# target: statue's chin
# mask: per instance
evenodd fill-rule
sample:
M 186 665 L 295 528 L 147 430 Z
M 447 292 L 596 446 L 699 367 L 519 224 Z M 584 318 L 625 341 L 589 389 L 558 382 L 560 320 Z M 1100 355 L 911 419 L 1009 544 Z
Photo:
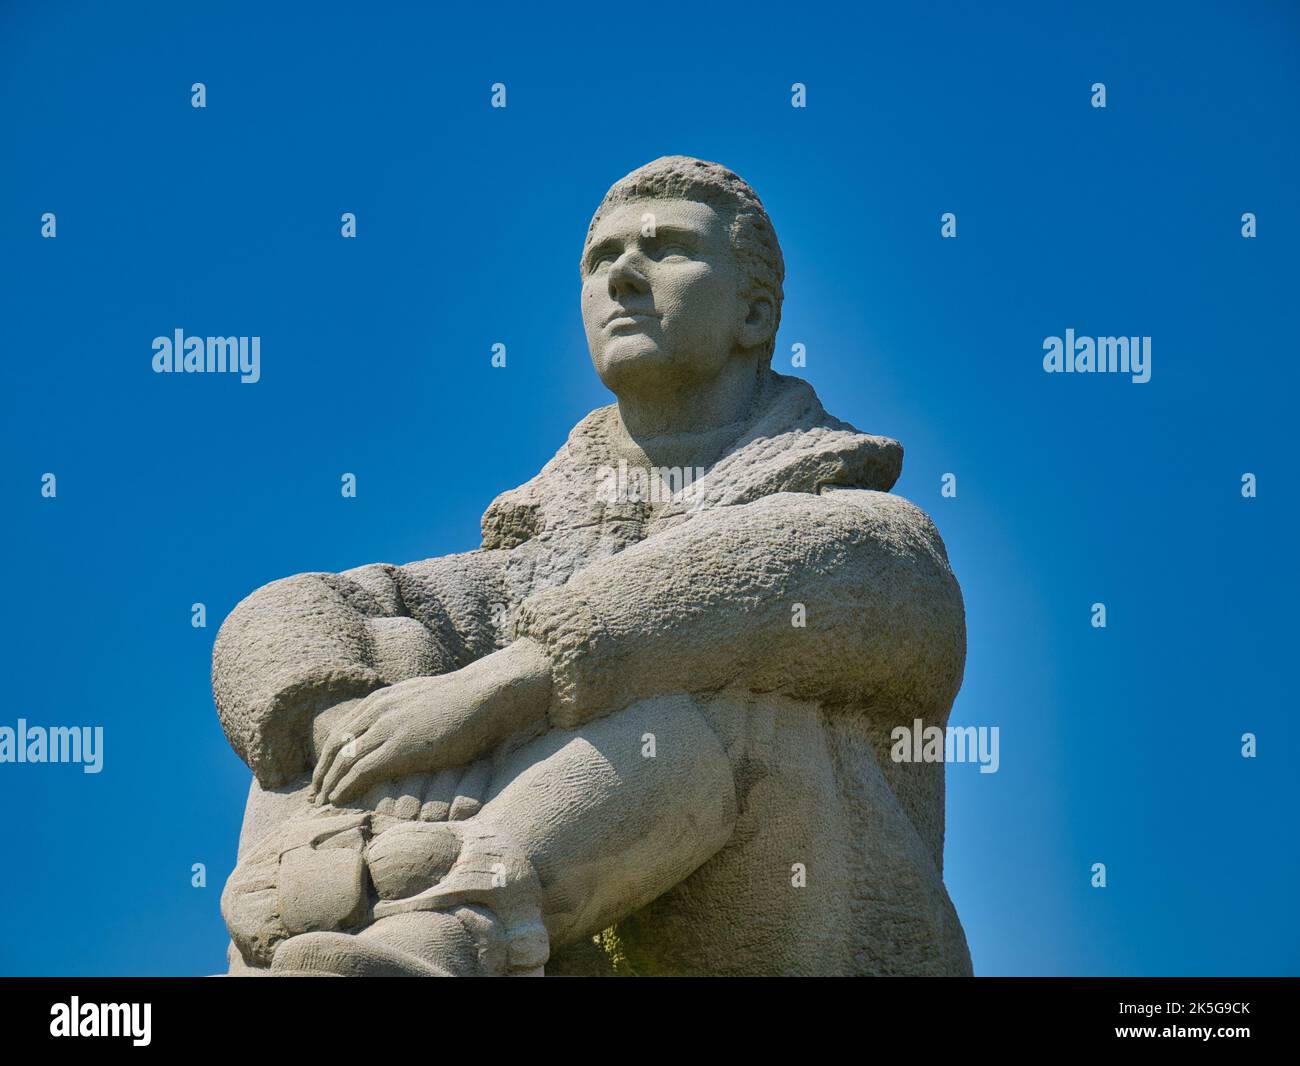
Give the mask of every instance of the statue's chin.
M 684 387 L 698 387 L 716 376 L 717 368 L 707 361 L 703 362 L 661 349 L 651 337 L 639 336 L 619 339 L 619 344 L 608 346 L 594 362 L 597 373 L 604 385 L 621 398 L 638 396 L 647 397 L 667 391 L 677 391 Z
M 671 356 L 663 352 L 653 340 L 644 335 L 621 337 L 606 347 L 598 359 L 594 360 L 597 372 L 603 383 L 616 393 L 623 389 L 642 389 L 653 384 L 672 370 L 673 361 Z

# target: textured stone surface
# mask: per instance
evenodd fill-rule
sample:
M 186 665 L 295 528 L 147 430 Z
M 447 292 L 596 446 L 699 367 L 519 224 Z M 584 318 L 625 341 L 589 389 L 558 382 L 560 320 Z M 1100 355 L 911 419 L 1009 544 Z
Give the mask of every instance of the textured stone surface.
M 213 686 L 225 735 L 254 772 L 236 869 L 223 892 L 232 973 L 445 974 L 487 973 L 962 974 L 971 970 L 963 934 L 942 882 L 943 765 L 891 762 L 889 729 L 917 718 L 942 727 L 962 678 L 965 644 L 962 598 L 934 524 L 915 506 L 889 492 L 901 469 L 902 447 L 828 416 L 808 384 L 770 371 L 784 269 L 774 232 L 751 189 L 717 165 L 671 156 L 637 171 L 612 188 L 592 222 L 582 264 L 582 311 L 595 370 L 619 401 L 586 416 L 538 476 L 490 504 L 479 550 L 398 566 L 375 564 L 336 574 L 303 574 L 272 583 L 241 602 L 222 626 L 214 649 Z M 667 467 L 700 472 L 647 499 L 609 489 L 611 469 L 656 476 Z M 806 885 L 791 882 L 795 863 L 806 869 Z

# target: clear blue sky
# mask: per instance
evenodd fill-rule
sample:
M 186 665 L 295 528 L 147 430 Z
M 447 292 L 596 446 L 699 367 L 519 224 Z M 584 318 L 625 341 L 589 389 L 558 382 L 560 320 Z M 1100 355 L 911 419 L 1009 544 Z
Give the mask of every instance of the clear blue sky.
M 4 696 L 0 722 L 104 726 L 104 770 L 0 764 L 7 837 L 0 889 L 0 973 L 205 974 L 224 968 L 219 892 L 233 862 L 248 773 L 223 741 L 208 688 L 211 642 L 224 615 L 253 588 L 290 573 L 412 560 L 473 547 L 485 504 L 535 473 L 585 411 L 610 400 L 589 367 L 578 311 L 577 259 L 590 213 L 611 181 L 662 153 L 692 154 L 731 165 L 760 191 L 784 245 L 789 279 L 776 367 L 808 377 L 834 414 L 906 445 L 900 491 L 935 516 L 967 598 L 970 660 L 952 722 L 1001 728 L 1000 772 L 949 767 L 947 877 L 980 974 L 1275 974 L 1300 972 L 1296 813 L 1294 412 L 1300 13 L 1291 2 L 866 5 L 845 14 L 814 3 L 680 8 L 494 4 L 471 16 L 423 5 L 101 4 L 6 3 L 0 11 L 0 333 L 9 366 L 3 392 Z M 151 340 L 174 331 L 261 336 L 261 382 L 151 373 Z M 1153 380 L 1043 373 L 1042 340 L 1065 332 L 1152 337 Z M 358 498 L 340 497 L 341 472 L 358 474 Z M 342 212 L 357 214 L 358 239 L 339 237 Z M 944 211 L 957 214 L 958 238 L 939 239 Z M 58 498 L 40 498 L 42 473 L 58 474 Z M 807 345 L 808 368 L 789 370 L 793 343 Z M 488 107 L 495 81 L 507 84 L 508 108 Z M 40 238 L 41 213 L 57 214 L 57 238 Z M 1092 863 L 1107 864 L 1108 888 L 1090 888 Z M 489 367 L 493 343 L 508 345 L 507 369 Z M 190 626 L 191 603 L 207 604 L 208 628 Z M 1089 625 L 1093 602 L 1107 604 L 1107 629 Z M 1245 471 L 1258 475 L 1258 499 L 1240 496 Z M 940 498 L 943 473 L 958 475 L 958 497 Z M 807 84 L 808 107 L 789 106 L 794 81 Z M 1258 238 L 1239 235 L 1245 211 L 1258 215 Z M 1107 84 L 1107 109 L 1089 106 L 1095 81 Z M 206 83 L 207 108 L 189 106 L 193 82 Z M 1258 734 L 1258 758 L 1239 753 L 1245 731 Z M 207 864 L 208 887 L 190 887 L 194 862 Z

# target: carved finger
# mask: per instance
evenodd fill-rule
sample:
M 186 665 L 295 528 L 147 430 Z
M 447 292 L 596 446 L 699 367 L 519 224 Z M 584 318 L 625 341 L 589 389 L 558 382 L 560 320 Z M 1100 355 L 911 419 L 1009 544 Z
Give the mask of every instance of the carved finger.
M 336 729 L 330 736 L 317 761 L 312 780 L 312 793 L 314 801 L 319 805 L 326 802 L 327 791 L 326 784 L 331 780 L 336 765 L 342 752 L 344 758 L 355 752 L 355 736 L 349 732 Z
M 346 753 L 350 757 L 355 755 L 354 745 L 363 731 L 370 723 L 373 717 L 366 707 L 368 700 L 363 700 L 358 706 L 348 713 L 330 734 L 323 748 L 313 771 L 312 784 L 312 796 L 318 804 L 323 802 L 324 785 L 328 774 L 341 749 L 353 748 Z
M 360 800 L 360 806 L 373 810 L 376 814 L 387 815 L 392 815 L 396 801 L 400 793 L 401 782 L 398 778 L 381 781 L 369 789 Z
M 432 774 L 424 794 L 419 817 L 421 821 L 447 821 L 451 804 L 455 798 L 461 773 L 459 767 L 450 767 Z
M 339 752 L 323 777 L 319 795 L 329 798 L 330 802 L 334 802 L 338 783 L 357 763 L 383 745 L 383 739 L 372 730 L 366 734 L 345 745 L 341 745 Z
M 471 817 L 479 811 L 486 796 L 490 780 L 490 766 L 488 760 L 484 759 L 471 765 L 462 778 L 457 787 L 457 793 L 449 811 L 448 820 L 457 821 Z
M 330 798 L 332 803 L 340 804 L 375 782 L 383 779 L 389 752 L 382 746 L 365 755 L 356 761 L 338 783 L 331 789 Z
M 422 804 L 422 797 L 430 776 L 429 774 L 414 774 L 402 780 L 399 786 L 398 795 L 393 807 L 393 816 L 405 820 L 414 820 L 420 812 Z

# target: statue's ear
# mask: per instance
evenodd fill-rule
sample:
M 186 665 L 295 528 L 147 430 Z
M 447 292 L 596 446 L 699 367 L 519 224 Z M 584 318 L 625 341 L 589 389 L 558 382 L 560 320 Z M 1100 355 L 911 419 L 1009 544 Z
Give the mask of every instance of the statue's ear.
M 746 317 L 741 327 L 740 340 L 742 348 L 758 347 L 765 344 L 771 339 L 775 317 L 774 303 L 768 295 L 760 293 L 751 296 L 748 302 Z

